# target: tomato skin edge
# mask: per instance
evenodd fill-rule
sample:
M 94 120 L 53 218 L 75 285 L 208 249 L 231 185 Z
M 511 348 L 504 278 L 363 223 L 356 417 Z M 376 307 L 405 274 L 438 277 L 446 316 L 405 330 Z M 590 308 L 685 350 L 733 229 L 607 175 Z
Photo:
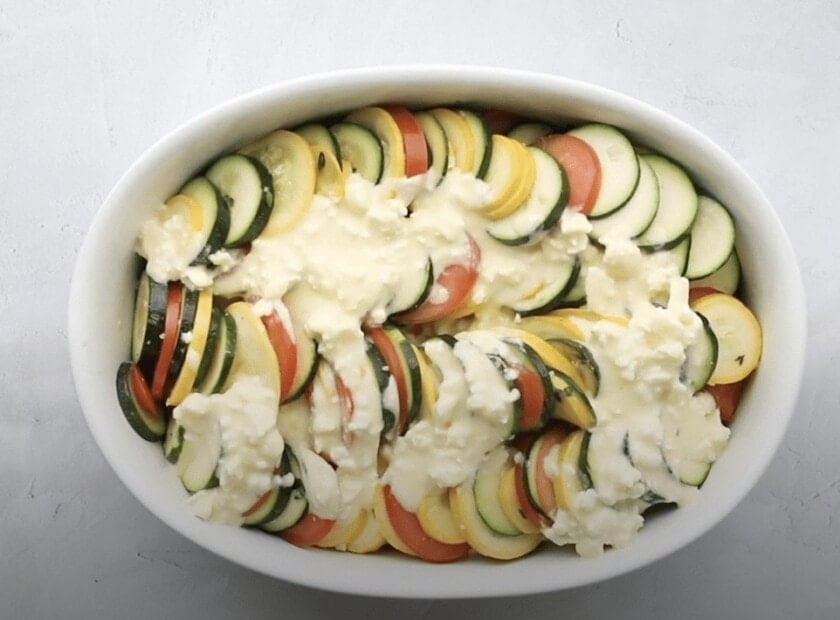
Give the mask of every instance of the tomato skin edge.
M 541 425 L 545 396 L 541 379 L 537 373 L 521 366 L 516 366 L 518 374 L 514 383 L 521 396 L 522 406 L 522 411 L 519 424 L 519 431 L 527 432 L 537 430 Z
M 169 282 L 167 296 L 167 303 L 164 326 L 164 336 L 158 358 L 154 367 L 151 391 L 153 398 L 160 403 L 164 400 L 166 388 L 166 381 L 170 365 L 175 352 L 180 322 L 182 289 L 181 283 Z
M 564 134 L 552 134 L 540 138 L 536 141 L 535 145 L 549 153 L 561 166 L 566 174 L 569 184 L 568 208 L 578 208 L 582 214 L 588 215 L 592 210 L 600 192 L 601 180 L 601 168 L 597 155 L 590 145 L 575 136 Z
M 689 289 L 689 306 L 695 302 L 699 299 L 707 295 L 720 293 L 721 292 L 712 287 L 704 286 L 697 287 L 693 287 Z
M 260 317 L 276 355 L 280 372 L 280 402 L 284 402 L 291 392 L 297 370 L 297 348 L 292 338 L 275 310 L 271 314 Z
M 412 112 L 403 106 L 392 105 L 384 107 L 397 125 L 403 137 L 405 161 L 405 176 L 410 177 L 425 173 L 429 169 L 428 150 L 425 136 L 420 125 L 415 118 Z
M 280 537 L 293 545 L 301 547 L 312 547 L 325 538 L 336 522 L 334 519 L 324 519 L 311 513 L 307 513 L 294 525 L 287 529 L 280 532 Z
M 722 423 L 727 426 L 733 422 L 741 398 L 745 382 L 749 379 L 748 378 L 737 382 L 726 384 L 707 385 L 702 389 L 713 397 L 719 410 Z
M 514 478 L 516 493 L 520 509 L 525 518 L 538 528 L 542 528 L 549 525 L 548 521 L 533 505 L 528 497 L 525 487 L 523 466 L 520 462 L 515 464 Z
M 426 300 L 417 308 L 406 313 L 394 317 L 399 323 L 407 325 L 414 325 L 426 323 L 445 318 L 461 307 L 468 298 L 478 278 L 478 269 L 481 258 L 481 250 L 474 238 L 467 233 L 468 242 L 470 246 L 470 255 L 467 264 L 457 263 L 448 265 L 441 271 L 436 280 L 436 284 L 446 289 L 449 294 L 445 301 L 436 303 Z
M 388 518 L 394 531 L 399 537 L 402 542 L 422 559 L 429 562 L 442 563 L 457 561 L 467 556 L 471 548 L 467 543 L 453 544 L 439 542 L 427 534 L 423 529 L 416 515 L 403 508 L 392 492 L 389 485 L 382 485 L 382 494 Z
M 156 401 L 146 380 L 138 366 L 136 364 L 132 364 L 129 376 L 130 388 L 131 392 L 138 406 L 142 407 L 146 414 L 163 418 L 163 411 Z

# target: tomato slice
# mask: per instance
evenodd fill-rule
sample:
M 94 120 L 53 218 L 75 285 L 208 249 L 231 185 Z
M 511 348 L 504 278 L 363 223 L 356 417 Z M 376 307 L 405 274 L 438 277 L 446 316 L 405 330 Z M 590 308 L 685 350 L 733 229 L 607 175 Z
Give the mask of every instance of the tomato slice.
M 596 153 L 586 142 L 574 136 L 563 134 L 553 134 L 537 139 L 536 145 L 552 155 L 562 167 L 567 177 L 569 185 L 569 193 L 567 205 L 573 208 L 578 208 L 583 214 L 589 214 L 595 203 L 600 190 L 601 178 L 600 164 Z
M 729 425 L 733 420 L 742 395 L 744 384 L 746 379 L 734 383 L 726 384 L 709 385 L 705 386 L 704 390 L 712 395 L 718 408 L 719 408 L 721 420 L 725 425 Z
M 309 547 L 317 544 L 326 537 L 336 522 L 334 519 L 324 519 L 308 512 L 296 524 L 280 533 L 281 537 L 288 542 L 300 547 Z
M 381 487 L 388 518 L 394 531 L 400 539 L 423 560 L 440 563 L 459 560 L 467 556 L 471 547 L 466 543 L 454 544 L 442 543 L 429 536 L 423 529 L 416 515 L 406 510 L 393 495 L 389 485 Z
M 405 160 L 405 176 L 410 177 L 425 173 L 429 167 L 428 150 L 425 135 L 420 125 L 414 116 L 407 108 L 400 106 L 389 106 L 385 108 L 394 120 L 403 136 Z
M 712 287 L 704 286 L 698 286 L 700 287 L 689 288 L 689 305 L 693 304 L 697 300 L 707 295 L 721 292 Z
M 383 357 L 390 373 L 394 379 L 397 390 L 399 410 L 397 427 L 398 433 L 402 433 L 406 426 L 409 408 L 408 395 L 408 379 L 405 374 L 396 346 L 381 327 L 365 327 L 365 333 Z
M 517 116 L 510 112 L 503 110 L 492 109 L 484 111 L 483 115 L 484 119 L 491 134 L 506 134 L 513 126 L 517 121 Z
M 517 499 L 522 513 L 532 524 L 539 528 L 549 525 L 548 520 L 536 509 L 528 498 L 527 492 L 525 488 L 524 474 L 521 462 L 514 465 L 514 479 Z
M 150 388 L 145 378 L 139 368 L 137 364 L 132 364 L 129 374 L 130 388 L 132 394 L 137 405 L 143 409 L 145 414 L 158 417 L 162 417 L 162 411 L 153 396 Z
M 280 401 L 283 402 L 291 392 L 297 369 L 297 346 L 283 324 L 276 311 L 269 314 L 261 317 L 262 322 L 266 329 L 270 341 L 277 357 L 280 370 Z
M 435 285 L 447 291 L 446 299 L 439 302 L 427 300 L 414 310 L 395 317 L 400 323 L 411 325 L 431 322 L 446 317 L 459 308 L 468 297 L 477 280 L 481 254 L 480 248 L 475 240 L 471 235 L 467 234 L 470 251 L 467 264 L 452 264 L 445 267 L 437 277 Z
M 539 375 L 534 371 L 522 366 L 516 366 L 517 376 L 514 382 L 515 386 L 519 392 L 522 405 L 522 409 L 519 427 L 519 431 L 530 431 L 538 429 L 541 425 L 544 406 L 545 396 L 543 385 Z
M 548 456 L 553 447 L 561 443 L 568 433 L 563 431 L 554 429 L 549 431 L 544 434 L 542 443 L 534 456 L 537 460 L 536 465 L 535 476 L 537 499 L 543 512 L 547 516 L 557 509 L 557 503 L 553 481 L 546 471 L 545 466 Z
M 168 371 L 173 359 L 178 337 L 181 308 L 182 284 L 175 282 L 169 282 L 167 296 L 167 304 L 164 323 L 164 334 L 158 359 L 154 368 L 151 392 L 154 399 L 159 402 L 163 401 Z

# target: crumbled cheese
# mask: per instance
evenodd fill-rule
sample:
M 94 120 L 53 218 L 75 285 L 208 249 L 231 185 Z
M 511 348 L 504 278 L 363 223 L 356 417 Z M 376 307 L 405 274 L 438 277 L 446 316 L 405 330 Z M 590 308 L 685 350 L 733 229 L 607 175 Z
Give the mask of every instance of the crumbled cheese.
M 185 429 L 184 441 L 202 442 L 207 434 L 219 433 L 221 450 L 216 471 L 220 486 L 200 491 L 192 496 L 189 501 L 195 513 L 202 518 L 235 525 L 242 524 L 242 515 L 264 493 L 279 481 L 275 469 L 279 464 L 285 444 L 276 426 L 276 402 L 273 392 L 256 376 L 243 375 L 223 393 L 208 395 L 192 392 L 175 408 L 173 416 Z M 190 465 L 179 461 L 179 468 Z
M 702 325 L 687 304 L 688 286 L 668 252 L 645 254 L 630 240 L 617 234 L 601 237 L 602 249 L 589 244 L 590 222 L 581 212 L 567 208 L 558 225 L 533 244 L 509 248 L 485 235 L 481 209 L 490 197 L 487 183 L 453 169 L 441 180 L 432 172 L 407 179 L 389 179 L 375 185 L 351 173 L 343 199 L 315 196 L 305 217 L 294 229 L 280 235 L 255 239 L 248 254 L 220 251 L 210 256 L 211 267 L 191 266 L 185 248 L 192 241 L 184 222 L 154 220 L 145 227 L 138 251 L 149 258 L 149 274 L 205 286 L 213 281 L 215 294 L 252 300 L 259 316 L 276 311 L 291 337 L 293 315 L 301 332 L 317 340 L 322 359 L 309 397 L 281 406 L 279 413 L 262 406 L 259 386 L 247 395 L 239 382 L 221 396 L 189 396 L 175 411 L 191 433 L 216 423 L 221 430 L 220 488 L 199 492 L 189 501 L 201 517 L 235 523 L 261 492 L 279 480 L 267 468 L 278 461 L 284 438 L 295 446 L 302 465 L 311 511 L 324 518 L 348 518 L 371 505 L 373 488 L 380 476 L 407 510 L 415 510 L 428 493 L 465 482 L 508 433 L 519 392 L 511 386 L 518 376 L 511 363 L 501 374 L 487 354 L 514 361 L 510 348 L 490 328 L 515 320 L 508 307 L 557 281 L 577 262 L 585 282 L 588 309 L 619 318 L 614 321 L 577 321 L 601 371 L 601 391 L 591 401 L 597 420 L 589 441 L 593 486 L 575 495 L 567 509 L 558 510 L 544 534 L 558 544 L 574 544 L 582 556 L 598 555 L 605 547 L 625 545 L 643 524 L 642 513 L 652 496 L 684 505 L 696 497 L 697 489 L 673 477 L 717 458 L 729 437 L 708 394 L 695 395 L 679 381 L 687 347 L 699 337 Z M 383 409 L 399 411 L 398 391 L 393 376 L 382 393 L 368 359 L 361 324 L 380 324 L 391 314 L 392 304 L 407 303 L 405 283 L 417 284 L 431 262 L 436 277 L 449 265 L 469 263 L 471 250 L 466 231 L 470 231 L 482 254 L 478 279 L 465 306 L 480 306 L 477 316 L 444 322 L 449 333 L 460 333 L 454 348 L 437 339 L 424 343 L 425 354 L 442 373 L 431 412 L 383 449 L 380 445 Z M 560 474 L 556 450 L 551 450 L 544 470 L 552 477 Z M 450 292 L 435 283 L 429 301 L 446 303 Z M 340 379 L 352 396 L 352 408 L 341 402 L 336 382 Z

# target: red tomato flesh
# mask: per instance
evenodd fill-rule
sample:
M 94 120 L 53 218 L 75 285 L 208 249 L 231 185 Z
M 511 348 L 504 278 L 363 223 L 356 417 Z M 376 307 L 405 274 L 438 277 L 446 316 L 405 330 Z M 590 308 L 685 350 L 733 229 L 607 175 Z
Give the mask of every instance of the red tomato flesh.
M 470 251 L 467 264 L 451 264 L 444 268 L 436 279 L 436 285 L 446 290 L 448 294 L 445 300 L 439 302 L 425 301 L 416 309 L 396 317 L 400 322 L 408 325 L 426 323 L 446 317 L 460 307 L 468 297 L 477 280 L 481 254 L 480 248 L 472 236 L 467 234 Z
M 280 533 L 281 537 L 288 542 L 300 547 L 308 547 L 316 545 L 325 538 L 332 528 L 336 521 L 331 519 L 324 519 L 308 512 L 296 524 Z
M 182 287 L 179 283 L 172 282 L 168 284 L 167 301 L 164 326 L 164 335 L 158 359 L 154 368 L 151 392 L 155 401 L 160 402 L 164 400 L 164 394 L 168 372 L 173 358 L 177 342 L 179 327 L 181 307 Z
M 424 531 L 416 515 L 406 510 L 393 495 L 389 485 L 382 486 L 383 498 L 388 518 L 394 531 L 400 539 L 408 547 L 420 558 L 427 561 L 441 563 L 459 560 L 467 556 L 471 548 L 467 543 L 455 544 L 443 543 L 432 538 Z
M 520 394 L 522 409 L 519 427 L 519 431 L 530 431 L 538 429 L 541 425 L 545 396 L 542 381 L 537 373 L 522 366 L 516 366 L 517 376 L 514 383 Z
M 262 322 L 265 327 L 278 361 L 280 372 L 280 401 L 283 402 L 290 394 L 294 381 L 297 368 L 297 348 L 293 340 L 276 312 L 261 317 Z
M 484 112 L 483 117 L 491 134 L 506 134 L 514 125 L 517 121 L 517 117 L 513 113 L 503 110 L 491 109 Z
M 154 398 L 146 380 L 139 368 L 136 364 L 132 364 L 129 375 L 130 389 L 135 401 L 139 407 L 143 409 L 144 413 L 149 416 L 162 417 L 162 412 Z
M 721 420 L 725 425 L 729 425 L 733 420 L 742 395 L 745 379 L 734 383 L 726 384 L 709 385 L 705 386 L 704 390 L 712 395 L 718 408 L 719 408 Z
M 397 428 L 400 433 L 405 429 L 409 409 L 407 380 L 396 346 L 381 327 L 368 327 L 363 330 L 383 357 L 388 368 L 388 371 L 394 379 L 397 389 L 399 410 L 398 415 Z
M 410 177 L 425 173 L 429 167 L 427 143 L 422 128 L 413 115 L 407 108 L 400 106 L 389 106 L 385 108 L 394 120 L 403 136 L 405 160 L 405 176 Z
M 548 431 L 545 435 L 542 442 L 534 456 L 537 460 L 536 465 L 535 476 L 537 500 L 543 513 L 547 516 L 551 514 L 557 507 L 557 503 L 552 479 L 550 478 L 545 469 L 546 460 L 553 447 L 561 443 L 568 433 L 557 429 Z
M 549 525 L 548 521 L 533 505 L 528 496 L 525 486 L 523 467 L 521 463 L 515 463 L 514 479 L 517 498 L 521 512 L 532 524 L 539 528 Z
M 589 214 L 594 206 L 600 190 L 601 180 L 601 173 L 600 164 L 596 153 L 586 142 L 574 136 L 563 134 L 552 134 L 536 140 L 536 145 L 551 154 L 562 167 L 566 175 L 569 185 L 569 193 L 567 205 L 572 208 L 578 208 L 583 214 Z
M 707 295 L 711 294 L 720 293 L 717 289 L 710 287 L 706 287 L 700 286 L 700 287 L 689 288 L 689 303 L 690 305 L 699 299 Z

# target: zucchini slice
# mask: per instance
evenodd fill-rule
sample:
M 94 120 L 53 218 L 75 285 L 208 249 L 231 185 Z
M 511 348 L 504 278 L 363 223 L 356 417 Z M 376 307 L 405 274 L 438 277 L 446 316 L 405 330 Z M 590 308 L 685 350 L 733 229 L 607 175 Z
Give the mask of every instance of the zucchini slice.
M 661 248 L 655 251 L 667 255 L 675 266 L 678 274 L 685 275 L 686 270 L 688 265 L 690 249 L 692 241 L 690 235 L 685 235 L 673 245 L 666 248 Z
M 450 502 L 453 513 L 461 528 L 470 546 L 483 556 L 503 560 L 518 558 L 532 552 L 544 539 L 540 533 L 524 534 L 517 536 L 509 536 L 500 534 L 489 528 L 482 518 L 475 503 L 475 496 L 472 486 L 468 481 L 449 490 Z
M 203 175 L 190 180 L 179 190 L 179 194 L 188 196 L 194 199 L 201 208 L 202 216 L 202 228 L 201 232 L 202 248 L 194 260 L 193 264 L 210 264 L 210 255 L 224 247 L 230 227 L 230 212 L 228 204 L 214 184 Z
M 420 125 L 423 131 L 429 153 L 430 169 L 434 170 L 441 178 L 445 176 L 449 167 L 449 145 L 446 133 L 438 120 L 428 112 L 423 111 L 414 113 L 415 118 Z
M 185 429 L 174 417 L 170 417 L 167 426 L 166 432 L 163 443 L 163 450 L 165 458 L 172 464 L 176 464 L 179 460 L 183 444 L 185 433 Z
M 165 393 L 168 394 L 180 374 L 185 361 L 188 348 L 192 338 L 192 333 L 198 308 L 200 291 L 182 286 L 182 291 L 178 330 L 173 356 L 167 372 L 167 377 Z
M 382 178 L 396 178 L 405 177 L 405 148 L 402 132 L 391 114 L 382 107 L 364 107 L 356 110 L 346 117 L 344 122 L 359 125 L 368 129 L 376 136 L 381 144 L 383 153 Z
M 127 421 L 134 431 L 144 439 L 148 441 L 158 441 L 164 437 L 166 430 L 166 419 L 164 411 L 153 399 L 147 383 L 138 366 L 131 362 L 123 362 L 118 368 L 116 379 L 116 388 L 119 405 Z
M 382 329 L 392 344 L 396 352 L 406 380 L 406 391 L 407 411 L 400 411 L 399 432 L 403 434 L 410 424 L 414 422 L 419 413 L 422 389 L 419 364 L 411 343 L 400 329 L 392 325 L 385 325 Z
M 552 418 L 566 421 L 579 428 L 586 429 L 594 427 L 597 421 L 595 412 L 587 396 L 576 382 L 566 374 L 558 370 L 552 370 L 550 378 L 555 399 L 555 406 L 551 414 Z
M 293 130 L 303 138 L 312 146 L 322 148 L 332 153 L 336 160 L 342 162 L 342 155 L 339 143 L 331 131 L 324 125 L 317 123 L 308 123 Z
M 597 397 L 600 386 L 600 367 L 589 349 L 579 341 L 565 337 L 545 339 L 556 349 L 569 360 L 574 368 L 578 371 L 578 375 L 582 380 L 580 387 L 593 397 Z
M 523 533 L 506 516 L 499 499 L 499 492 L 501 477 L 503 473 L 510 464 L 509 456 L 504 448 L 499 448 L 489 454 L 476 473 L 472 486 L 476 508 L 481 518 L 487 526 L 497 534 L 504 536 L 517 536 Z
M 274 533 L 288 529 L 300 521 L 306 513 L 309 505 L 306 496 L 306 491 L 303 483 L 301 466 L 291 446 L 286 443 L 283 459 L 288 459 L 288 473 L 292 474 L 294 480 L 291 487 L 286 487 L 287 499 L 285 505 L 276 516 L 261 521 L 257 526 L 266 531 Z M 281 468 L 285 466 L 281 459 Z
M 487 203 L 482 209 L 482 214 L 487 215 L 493 213 L 500 214 L 494 219 L 500 219 L 514 212 L 521 204 L 516 202 L 519 198 L 519 189 L 522 183 L 522 177 L 530 173 L 529 163 L 525 158 L 528 151 L 519 143 L 502 135 L 494 135 L 492 139 L 493 145 L 492 154 L 486 174 L 486 180 L 490 187 L 490 195 Z
M 352 171 L 357 173 L 372 183 L 378 183 L 383 176 L 384 166 L 384 152 L 381 142 L 373 132 L 365 127 L 353 123 L 344 122 L 331 125 L 330 129 L 339 144 L 342 159 L 348 162 Z
M 709 276 L 723 266 L 733 253 L 735 240 L 735 227 L 733 219 L 725 207 L 713 199 L 706 196 L 699 196 L 697 214 L 690 231 L 691 244 L 685 276 L 693 280 Z
M 208 488 L 218 486 L 219 482 L 216 471 L 221 454 L 222 444 L 221 429 L 217 423 L 212 423 L 199 430 L 191 429 L 189 433 L 185 433 L 181 443 L 179 456 L 175 466 L 181 481 L 186 490 L 192 493 Z
M 493 144 L 488 126 L 483 116 L 471 110 L 462 108 L 457 110 L 460 115 L 464 118 L 469 128 L 474 146 L 474 159 L 472 168 L 470 171 L 472 175 L 479 179 L 484 179 L 487 171 L 492 154 Z
M 385 435 L 389 434 L 394 429 L 398 415 L 398 405 L 394 407 L 390 396 L 388 390 L 394 388 L 392 384 L 393 379 L 389 372 L 384 358 L 377 348 L 369 342 L 366 342 L 366 352 L 380 391 L 383 421 L 383 427 L 381 433 Z
M 193 391 L 202 384 L 209 370 L 217 345 L 223 319 L 223 311 L 218 307 L 213 305 L 211 309 L 210 324 L 208 329 L 206 342 L 196 374 Z
M 504 201 L 494 208 L 485 207 L 482 212 L 485 217 L 492 220 L 496 220 L 508 217 L 524 205 L 533 190 L 536 178 L 536 162 L 529 148 L 516 141 L 508 139 L 512 149 L 520 151 L 520 167 L 514 170 L 515 182 L 504 197 Z
M 639 178 L 639 167 L 638 158 L 630 141 L 615 127 L 603 124 L 594 123 L 581 126 L 567 133 L 584 141 L 593 149 L 600 164 L 601 174 L 601 183 L 597 198 L 589 216 L 593 219 L 607 215 L 624 205 L 634 192 Z
M 560 443 L 557 453 L 557 473 L 553 478 L 555 498 L 558 508 L 568 511 L 572 509 L 574 498 L 586 488 L 580 469 L 581 453 L 584 437 L 589 435 L 583 430 L 576 430 L 571 433 Z
M 682 241 L 690 230 L 697 214 L 698 197 L 690 178 L 682 168 L 667 158 L 656 154 L 645 154 L 641 156 L 651 167 L 656 177 L 659 189 L 659 202 L 656 214 L 649 226 L 636 240 L 640 247 L 651 250 L 670 248 Z
M 475 144 L 472 131 L 464 116 L 451 109 L 445 108 L 436 108 L 428 111 L 442 126 L 448 141 L 452 166 L 467 174 L 473 170 L 475 159 Z
M 296 293 L 292 290 L 283 300 L 288 309 L 293 333 L 297 356 L 294 379 L 284 402 L 290 402 L 300 397 L 313 381 L 317 372 L 320 360 L 320 356 L 317 350 L 317 342 L 305 329 L 302 318 L 302 312 L 296 304 Z
M 695 301 L 692 306 L 695 311 L 707 320 L 717 340 L 718 346 L 718 354 L 714 370 L 708 380 L 709 384 L 725 384 L 737 382 L 747 377 L 757 367 L 762 351 L 762 336 L 760 324 L 752 311 L 736 298 L 730 295 L 716 293 L 703 296 Z
M 258 376 L 266 387 L 271 390 L 275 402 L 279 405 L 280 395 L 280 376 L 278 360 L 265 328 L 261 320 L 249 302 L 239 301 L 233 303 L 227 307 L 227 311 L 233 319 L 236 325 L 236 339 L 232 363 L 225 385 L 225 389 L 233 384 L 239 377 L 249 375 Z
M 278 130 L 240 149 L 241 154 L 257 159 L 268 170 L 273 182 L 273 202 L 272 212 L 262 234 L 269 235 L 278 235 L 294 228 L 307 213 L 315 190 L 316 172 L 314 158 L 309 144 L 298 134 L 285 130 Z
M 539 138 L 550 134 L 554 132 L 554 128 L 548 124 L 537 122 L 525 122 L 516 125 L 507 132 L 508 137 L 529 146 L 535 143 Z
M 537 147 L 528 147 L 535 164 L 535 181 L 527 201 L 512 214 L 489 224 L 486 229 L 489 235 L 504 244 L 514 246 L 526 244 L 538 239 L 544 233 L 552 229 L 559 221 L 566 204 L 568 196 L 568 184 L 563 170 L 552 156 Z
M 229 206 L 230 214 L 230 225 L 224 244 L 225 248 L 236 248 L 241 247 L 259 236 L 267 224 L 272 212 L 274 201 L 274 186 L 272 177 L 264 165 L 254 158 L 239 154 L 232 154 L 219 159 L 208 169 L 206 176 L 219 191 Z
M 154 280 L 144 272 L 140 276 L 137 287 L 134 309 L 131 348 L 131 358 L 139 367 L 146 377 L 151 377 L 161 346 L 164 328 L 168 293 L 167 283 L 161 283 Z
M 247 510 L 243 514 L 243 526 L 257 526 L 275 519 L 280 516 L 285 509 L 291 496 L 294 485 L 295 478 L 292 485 L 284 486 L 273 486 L 267 491 Z M 283 479 L 290 474 L 294 477 L 291 467 L 290 451 L 284 448 L 276 473 Z
M 551 382 L 549 369 L 539 354 L 528 344 L 520 340 L 504 338 L 504 342 L 508 344 L 511 358 L 505 360 L 510 367 L 514 369 L 517 375 L 514 380 L 514 384 L 519 392 L 522 412 L 517 432 L 528 432 L 540 430 L 547 422 L 555 406 L 555 397 Z M 541 400 L 537 407 L 527 405 L 526 400 L 538 395 Z M 538 384 L 531 379 L 529 384 L 522 371 L 530 372 L 537 378 Z M 530 414 L 538 412 L 536 416 Z
M 726 294 L 733 295 L 737 292 L 740 284 L 741 273 L 740 262 L 736 250 L 734 249 L 724 264 L 713 273 L 705 277 L 691 281 L 691 288 L 709 287 Z
M 177 406 L 190 392 L 193 388 L 207 343 L 212 322 L 213 298 L 212 289 L 201 290 L 196 301 L 195 317 L 190 330 L 190 334 L 181 369 L 166 400 L 167 406 Z M 182 332 L 181 340 L 187 340 Z
M 445 544 L 461 544 L 467 541 L 453 514 L 450 503 L 448 491 L 444 490 L 426 496 L 420 503 L 416 513 L 417 519 L 423 531 L 434 539 Z
M 219 319 L 218 332 L 215 343 L 212 349 L 208 348 L 205 352 L 205 357 L 209 356 L 206 369 L 200 379 L 197 379 L 198 391 L 203 394 L 219 393 L 225 384 L 232 365 L 236 344 L 237 336 L 236 323 L 231 315 L 226 311 L 218 310 Z
M 522 468 L 523 481 L 527 498 L 539 513 L 550 520 L 553 513 L 557 507 L 557 502 L 554 491 L 553 481 L 546 468 L 546 463 L 551 456 L 553 451 L 561 444 L 567 435 L 566 431 L 555 429 L 551 429 L 541 434 L 528 448 Z
M 429 296 L 435 281 L 434 268 L 431 258 L 426 261 L 426 270 L 412 272 L 412 281 L 402 281 L 394 296 L 388 304 L 387 309 L 389 316 L 397 316 L 401 314 L 410 312 L 418 308 Z
M 606 216 L 591 220 L 592 229 L 589 236 L 597 242 L 603 243 L 603 238 L 608 234 L 618 235 L 632 239 L 642 234 L 651 224 L 657 212 L 659 204 L 659 185 L 655 174 L 652 168 L 645 158 L 639 158 L 639 180 L 635 190 L 629 200 L 622 206 Z
M 510 308 L 522 316 L 526 316 L 542 314 L 561 307 L 564 303 L 566 297 L 576 283 L 580 269 L 580 262 L 576 257 L 574 261 L 567 261 L 565 265 L 566 269 L 565 273 L 553 282 L 544 284 L 540 289 L 528 297 L 518 302 Z
M 687 347 L 685 351 L 685 359 L 680 374 L 680 380 L 694 392 L 698 391 L 707 384 L 715 368 L 718 355 L 718 341 L 708 321 L 703 315 L 697 313 L 702 323 L 702 329 L 699 339 Z

